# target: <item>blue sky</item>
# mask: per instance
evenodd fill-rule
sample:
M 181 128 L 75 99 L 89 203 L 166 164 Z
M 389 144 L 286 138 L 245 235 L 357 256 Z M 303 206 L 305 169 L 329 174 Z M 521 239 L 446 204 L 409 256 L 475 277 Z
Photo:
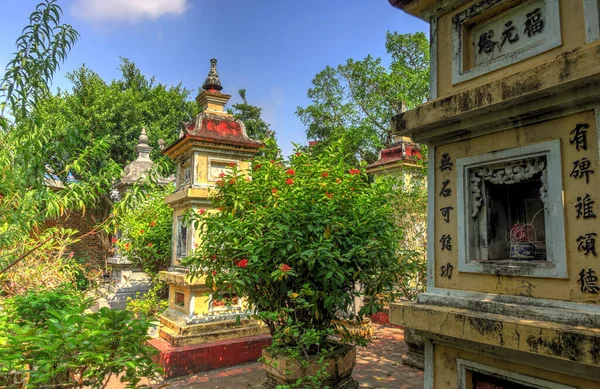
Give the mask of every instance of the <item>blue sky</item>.
M 119 57 L 129 57 L 147 76 L 155 76 L 157 81 L 168 84 L 183 83 L 194 95 L 208 73 L 210 57 L 218 58 L 218 71 L 224 88 L 222 92 L 234 95 L 230 103 L 238 102 L 237 89 L 246 88 L 249 103 L 263 108 L 263 117 L 277 133 L 277 137 L 285 155 L 292 152 L 292 142 L 306 144 L 305 129 L 294 113 L 297 106 L 307 106 L 306 92 L 314 75 L 328 65 L 335 66 L 350 58 L 360 59 L 369 54 L 385 58 L 385 33 L 389 30 L 404 33 L 429 30 L 425 23 L 391 7 L 387 0 L 256 0 L 252 1 L 232 0 L 58 0 L 64 11 L 63 21 L 72 24 L 81 36 L 52 85 L 66 89 L 69 85 L 63 74 L 84 64 L 106 80 L 119 77 Z M 4 0 L 0 20 L 0 64 L 4 67 L 14 51 L 14 42 L 27 22 L 28 16 L 40 0 Z

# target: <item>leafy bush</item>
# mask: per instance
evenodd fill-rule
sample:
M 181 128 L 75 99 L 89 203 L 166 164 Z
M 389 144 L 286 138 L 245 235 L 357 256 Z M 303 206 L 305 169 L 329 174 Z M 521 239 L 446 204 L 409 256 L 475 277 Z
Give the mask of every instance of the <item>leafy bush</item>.
M 397 285 L 400 297 L 410 300 L 415 299 L 418 294 L 425 291 L 427 268 L 427 192 L 425 163 L 419 162 L 422 166 L 407 168 L 398 176 L 382 178 L 391 181 L 395 189 L 390 199 L 390 203 L 393 209 L 393 215 L 399 228 L 404 232 L 403 237 L 399 242 L 399 255 L 401 270 L 398 275 Z
M 150 319 L 155 318 L 161 313 L 168 308 L 168 301 L 162 297 L 167 293 L 165 284 L 161 282 L 156 282 L 146 294 L 142 295 L 138 292 L 135 299 L 128 298 L 128 300 L 126 309 L 132 312 L 137 317 L 145 317 Z
M 0 272 L 0 295 L 9 296 L 25 294 L 32 289 L 37 289 L 41 287 L 53 288 L 65 283 L 75 285 L 81 290 L 86 289 L 92 276 L 90 272 L 86 270 L 82 263 L 75 258 L 72 252 L 67 253 L 68 246 L 77 241 L 74 237 L 77 231 L 60 227 L 53 227 L 23 239 L 8 250 L 0 250 L 0 256 L 4 256 L 13 265 L 5 272 Z
M 121 231 L 121 240 L 113 242 L 118 245 L 121 256 L 128 259 L 136 266 L 141 268 L 153 278 L 156 278 L 159 271 L 164 270 L 170 265 L 172 243 L 172 209 L 165 203 L 164 198 L 173 191 L 172 185 L 163 186 L 153 185 L 147 185 L 138 189 L 144 192 L 141 196 L 137 196 L 138 201 L 133 202 L 128 197 L 121 200 L 133 204 L 128 209 L 117 204 L 117 229 Z
M 92 302 L 70 286 L 62 286 L 54 290 L 31 291 L 23 296 L 17 296 L 5 300 L 3 309 L 0 313 L 0 385 L 10 386 L 15 377 L 25 377 L 29 388 L 52 387 L 78 388 L 85 386 L 95 388 L 103 387 L 111 376 L 122 374 L 121 381 L 135 387 L 143 377 L 154 378 L 160 370 L 151 360 L 152 348 L 146 344 L 148 323 L 144 318 L 135 319 L 130 311 L 111 310 L 104 308 L 96 313 L 86 313 Z
M 383 181 L 369 182 L 365 173 L 345 164 L 346 156 L 339 143 L 316 156 L 301 151 L 292 156 L 287 165 L 279 157 L 274 142 L 268 141 L 264 156 L 256 157 L 252 163 L 252 178 L 247 178 L 234 166 L 222 177 L 213 201 L 221 212 L 213 213 L 198 211 L 193 217 L 196 228 L 201 228 L 202 243 L 185 262 L 195 275 L 206 275 L 208 285 L 213 284 L 217 295 L 234 291 L 238 295 L 247 297 L 250 306 L 268 326 L 273 336 L 272 351 L 285 353 L 297 358 L 318 352 L 328 344 L 327 339 L 335 329 L 335 319 L 342 317 L 357 323 L 361 322 L 363 315 L 377 312 L 384 302 L 379 298 L 391 294 L 398 270 L 397 243 L 399 236 L 388 200 L 392 188 Z M 370 297 L 356 315 L 351 312 L 356 297 Z

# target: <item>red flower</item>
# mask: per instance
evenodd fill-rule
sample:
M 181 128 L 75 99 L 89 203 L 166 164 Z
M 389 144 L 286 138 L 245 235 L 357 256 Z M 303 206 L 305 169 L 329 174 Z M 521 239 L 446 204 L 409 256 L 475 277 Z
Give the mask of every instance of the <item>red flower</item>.
M 232 185 L 234 184 L 236 180 L 234 179 L 236 178 L 232 178 L 229 180 L 229 184 Z
M 128 250 L 129 250 L 130 246 L 130 244 L 128 243 L 125 244 L 125 249 Z
M 290 175 L 294 175 L 295 173 L 296 172 L 292 169 L 290 169 L 286 171 L 286 174 Z
M 222 178 L 226 176 L 225 175 L 224 173 L 220 173 L 219 176 L 220 177 Z
M 198 247 L 198 243 L 194 243 L 194 247 Z
M 291 270 L 291 267 L 290 266 L 286 264 L 283 264 L 279 266 L 279 270 L 280 270 L 284 273 L 286 273 Z
M 216 255 L 212 255 L 211 259 L 212 257 L 212 260 L 216 260 L 217 258 L 217 256 Z
M 115 237 L 113 237 L 111 241 L 113 242 L 111 243 L 117 243 L 118 241 L 119 240 Z
M 229 165 L 227 166 L 231 167 L 235 167 L 236 165 L 236 163 L 232 162 L 227 164 Z
M 144 234 L 145 231 L 142 229 L 140 229 L 140 234 Z
M 149 244 L 148 242 L 148 247 L 152 247 L 153 245 L 153 244 L 151 241 Z
M 354 191 L 356 189 L 354 188 L 350 188 L 351 191 Z
M 276 194 L 277 190 L 276 188 L 272 188 L 271 190 L 273 194 Z
M 156 226 L 157 223 L 155 222 L 157 221 L 153 221 L 148 224 L 152 227 Z
M 333 194 L 329 193 L 325 193 L 325 194 L 328 198 L 332 198 L 333 196 Z
M 327 176 L 328 178 L 329 174 L 328 172 L 324 172 L 323 174 L 322 172 L 322 177 L 326 178 Z
M 349 173 L 353 175 L 356 174 L 360 174 L 360 170 L 356 169 L 351 169 L 350 168 Z
M 206 211 L 206 209 L 201 209 L 197 212 L 201 215 L 204 214 Z
M 295 155 L 298 157 L 299 156 L 303 154 L 300 152 L 296 152 Z
M 216 271 L 212 271 L 212 275 L 214 276 L 218 273 Z
M 285 182 L 287 185 L 291 185 L 293 184 L 293 180 L 292 178 L 288 178 Z
M 244 258 L 242 260 L 241 259 L 237 265 L 237 266 L 241 268 L 245 268 L 246 267 L 248 263 L 248 259 Z
M 218 185 L 221 186 L 225 185 L 224 184 L 223 180 L 219 180 L 215 183 Z
M 338 178 L 337 180 L 336 178 L 336 183 L 338 183 L 338 184 L 342 182 L 342 180 Z
M 68 255 L 69 258 L 73 258 L 74 254 L 74 253 L 72 250 Z
M 253 169 L 255 170 L 259 170 L 257 169 L 261 168 L 262 165 L 261 164 L 257 164 L 255 165 L 254 165 Z

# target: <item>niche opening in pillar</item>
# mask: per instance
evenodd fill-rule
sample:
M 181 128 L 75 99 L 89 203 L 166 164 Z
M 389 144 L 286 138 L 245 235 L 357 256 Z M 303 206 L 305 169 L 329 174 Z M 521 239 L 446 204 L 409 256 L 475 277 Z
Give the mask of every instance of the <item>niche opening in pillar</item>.
M 564 209 L 562 193 L 562 175 L 559 140 L 491 152 L 475 156 L 457 159 L 458 187 L 458 248 L 459 272 L 517 275 L 535 277 L 566 278 L 566 250 L 564 242 Z
M 479 260 L 546 260 L 546 241 L 544 208 L 547 195 L 547 162 L 545 157 L 518 160 L 507 164 L 479 168 L 471 172 L 471 191 L 474 197 L 474 206 L 472 210 L 473 228 L 482 235 L 477 242 L 480 247 L 473 247 L 473 252 L 480 255 Z

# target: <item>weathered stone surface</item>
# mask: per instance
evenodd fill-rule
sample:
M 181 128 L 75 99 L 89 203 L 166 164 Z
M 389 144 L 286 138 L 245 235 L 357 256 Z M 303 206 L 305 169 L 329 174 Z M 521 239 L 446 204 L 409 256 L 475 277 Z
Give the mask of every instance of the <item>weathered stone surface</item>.
M 407 366 L 424 370 L 424 342 L 423 338 L 415 333 L 414 329 L 408 328 L 404 328 L 404 339 L 408 347 L 407 353 L 402 356 L 402 363 Z
M 272 356 L 267 350 L 263 350 L 263 358 L 266 360 L 263 363 L 263 368 L 267 376 L 267 381 L 263 384 L 262 389 L 274 389 L 279 385 L 290 385 L 307 376 L 315 376 L 321 366 L 315 363 L 311 363 L 305 368 L 301 367 L 297 361 L 279 356 Z M 352 371 L 356 363 L 356 351 L 355 347 L 347 345 L 339 345 L 336 350 L 325 359 L 324 363 L 326 367 L 325 371 L 329 377 L 322 384 L 333 389 L 356 389 L 360 386 L 352 377 Z

